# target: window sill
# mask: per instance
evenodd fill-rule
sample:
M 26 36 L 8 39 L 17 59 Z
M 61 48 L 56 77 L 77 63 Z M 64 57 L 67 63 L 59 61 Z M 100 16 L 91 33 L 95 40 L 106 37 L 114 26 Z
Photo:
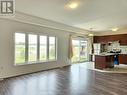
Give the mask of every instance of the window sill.
M 31 65 L 42 64 L 46 64 L 50 62 L 56 62 L 58 60 L 50 60 L 46 61 L 41 61 L 31 62 L 27 62 L 18 64 L 14 64 L 14 66 L 18 66 Z

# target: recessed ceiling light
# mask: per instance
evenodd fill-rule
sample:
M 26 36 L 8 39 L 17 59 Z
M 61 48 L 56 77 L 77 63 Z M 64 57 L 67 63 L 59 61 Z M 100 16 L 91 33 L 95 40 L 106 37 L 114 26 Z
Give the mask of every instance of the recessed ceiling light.
M 91 33 L 87 36 L 93 36 L 95 35 Z
M 76 2 L 70 2 L 68 6 L 70 7 L 68 8 L 74 9 L 78 7 L 78 3 Z
M 118 31 L 119 28 L 112 28 L 114 29 L 110 29 L 113 31 Z

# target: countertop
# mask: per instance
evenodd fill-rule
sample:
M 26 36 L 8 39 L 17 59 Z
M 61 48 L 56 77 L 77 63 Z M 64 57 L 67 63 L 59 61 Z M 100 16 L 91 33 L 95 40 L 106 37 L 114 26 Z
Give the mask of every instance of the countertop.
M 123 55 L 121 54 L 126 55 L 127 55 L 127 53 L 119 53 L 119 54 Z
M 91 55 L 95 55 L 102 56 L 106 56 L 115 55 L 116 53 L 112 53 L 102 52 L 104 53 L 96 54 L 89 54 Z M 127 55 L 127 53 L 118 53 L 116 54 L 120 54 Z
M 96 56 L 96 55 L 99 56 L 108 56 L 115 55 L 115 53 L 101 53 L 99 54 L 92 54 Z
M 94 55 L 103 56 L 108 56 L 115 55 L 115 53 L 99 53 L 101 54 L 96 54 Z

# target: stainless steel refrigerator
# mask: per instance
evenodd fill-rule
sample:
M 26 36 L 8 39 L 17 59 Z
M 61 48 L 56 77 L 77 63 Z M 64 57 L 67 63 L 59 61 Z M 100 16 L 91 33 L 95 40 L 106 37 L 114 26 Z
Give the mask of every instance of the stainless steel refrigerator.
M 100 54 L 101 52 L 101 43 L 95 43 L 93 44 L 94 54 Z
M 99 43 L 94 43 L 93 46 L 93 50 L 92 61 L 95 61 L 95 55 L 97 55 L 101 53 L 101 44 Z

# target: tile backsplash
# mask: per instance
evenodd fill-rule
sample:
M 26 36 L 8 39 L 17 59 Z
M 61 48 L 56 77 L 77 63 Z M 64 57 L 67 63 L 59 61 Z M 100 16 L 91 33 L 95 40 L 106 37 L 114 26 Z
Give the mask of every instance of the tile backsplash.
M 118 47 L 117 48 L 121 50 L 121 54 L 127 54 L 127 46 L 121 46 L 121 45 Z M 112 46 L 108 46 L 107 51 L 112 51 L 113 46 L 112 48 Z
M 110 45 L 108 45 L 107 50 L 108 51 L 113 51 L 113 49 L 115 49 L 119 51 L 120 50 L 121 50 L 121 54 L 127 54 L 127 46 L 123 46 L 119 44 L 121 43 L 117 42 L 114 42 Z
M 127 54 L 127 46 L 120 46 L 121 52 L 123 54 Z

